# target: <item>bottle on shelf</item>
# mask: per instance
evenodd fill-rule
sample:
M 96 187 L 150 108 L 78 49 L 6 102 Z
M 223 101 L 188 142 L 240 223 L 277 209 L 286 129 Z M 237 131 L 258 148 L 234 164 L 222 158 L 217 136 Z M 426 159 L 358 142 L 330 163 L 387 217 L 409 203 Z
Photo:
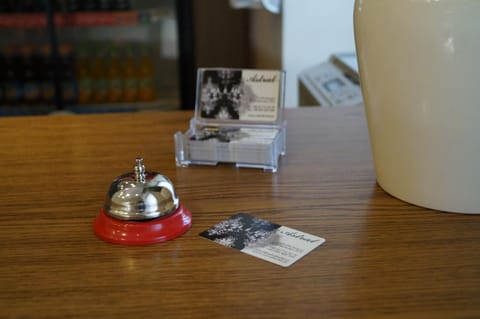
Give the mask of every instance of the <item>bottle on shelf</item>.
M 78 104 L 87 104 L 93 102 L 93 78 L 90 66 L 90 55 L 87 47 L 83 45 L 78 47 L 76 57 L 76 76 L 78 88 Z
M 12 9 L 10 3 L 12 1 L 3 0 L 5 1 L 0 1 L 0 13 L 8 13 L 12 12 Z
M 5 50 L 5 76 L 4 89 L 5 94 L 4 96 L 5 104 L 11 106 L 21 105 L 24 101 L 23 100 L 23 59 L 20 53 L 18 48 L 14 45 L 9 45 Z
M 123 11 L 130 10 L 131 8 L 130 1 L 128 0 L 113 0 L 113 9 L 117 11 Z
M 21 1 L 15 0 L 8 0 L 4 1 L 7 3 L 7 8 L 8 12 L 15 13 L 19 13 L 23 12 L 22 4 Z
M 140 54 L 138 62 L 138 101 L 153 101 L 155 98 L 155 80 L 154 82 L 155 71 L 154 64 L 152 58 L 151 49 L 149 44 L 142 44 L 140 48 Z
M 97 5 L 98 10 L 101 11 L 111 11 L 115 9 L 114 6 L 115 5 L 114 0 L 98 0 Z
M 91 72 L 93 83 L 93 90 L 92 103 L 106 103 L 108 100 L 108 77 L 107 72 L 106 61 L 105 48 L 101 47 L 97 47 L 96 52 L 92 59 L 91 64 Z
M 44 10 L 43 1 L 31 0 L 24 0 L 20 1 L 17 1 L 17 5 L 20 7 L 19 11 L 23 13 L 40 12 Z
M 6 105 L 5 104 L 5 87 L 6 69 L 6 64 L 5 55 L 3 51 L 4 50 L 0 51 L 0 106 Z
M 86 12 L 93 11 L 98 11 L 97 0 L 82 0 L 84 1 L 79 1 L 80 5 L 79 9 L 82 11 L 88 11 Z
M 39 13 L 44 12 L 46 8 L 46 4 L 43 0 L 2 0 L 0 3 L 0 13 Z M 52 0 L 51 4 L 54 10 L 58 10 L 61 9 L 61 4 L 59 0 Z
M 61 72 L 60 77 L 62 93 L 63 101 L 66 105 L 72 105 L 76 104 L 78 96 L 78 91 L 75 73 L 75 60 L 72 48 L 72 46 L 68 44 L 64 44 L 60 46 L 59 50 L 60 68 Z
M 45 45 L 41 47 L 41 66 L 40 64 L 41 73 L 43 74 L 41 82 L 41 98 L 42 104 L 49 106 L 53 106 L 55 99 L 54 76 L 55 65 L 52 58 L 51 54 L 51 50 L 49 45 Z
M 124 82 L 122 78 L 122 71 L 121 60 L 118 49 L 117 45 L 112 45 L 109 50 L 109 63 L 107 73 L 108 71 L 108 94 L 107 103 L 115 103 L 122 102 L 123 97 L 124 93 Z
M 82 1 L 78 0 L 64 0 L 63 6 L 65 7 L 63 9 L 67 12 L 76 12 L 81 10 L 81 5 L 80 5 Z
M 77 12 L 82 11 L 86 12 L 105 11 L 123 11 L 131 9 L 130 1 L 126 0 L 63 0 L 63 9 L 68 12 Z
M 130 43 L 125 49 L 125 55 L 123 61 L 123 72 L 124 88 L 123 93 L 124 91 L 123 100 L 125 102 L 136 102 L 138 99 L 138 77 L 136 67 L 136 60 L 134 50 L 134 46 Z
M 32 106 L 40 104 L 42 98 L 41 89 L 41 79 L 42 75 L 40 71 L 40 64 L 39 57 L 31 45 L 25 45 L 21 47 L 21 53 L 23 60 L 23 100 L 25 105 Z

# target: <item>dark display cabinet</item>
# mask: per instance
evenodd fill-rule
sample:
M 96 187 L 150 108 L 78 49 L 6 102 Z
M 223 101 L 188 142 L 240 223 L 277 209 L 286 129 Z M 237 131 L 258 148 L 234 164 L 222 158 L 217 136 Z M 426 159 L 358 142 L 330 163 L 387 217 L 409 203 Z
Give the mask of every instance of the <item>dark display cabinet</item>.
M 66 111 L 77 113 L 183 109 L 193 108 L 195 66 L 191 0 L 103 0 L 81 1 L 77 0 L 1 1 L 0 8 L 0 115 L 47 114 L 58 111 Z

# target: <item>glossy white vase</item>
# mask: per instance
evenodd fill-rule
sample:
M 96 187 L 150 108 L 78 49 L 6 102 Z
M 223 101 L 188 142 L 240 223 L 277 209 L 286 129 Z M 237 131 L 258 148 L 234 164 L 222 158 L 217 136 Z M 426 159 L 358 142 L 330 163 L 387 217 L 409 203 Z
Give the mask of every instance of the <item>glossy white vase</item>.
M 361 82 L 378 184 L 388 193 L 407 202 L 425 207 L 444 211 L 476 214 L 480 213 L 480 0 L 355 0 L 355 36 Z

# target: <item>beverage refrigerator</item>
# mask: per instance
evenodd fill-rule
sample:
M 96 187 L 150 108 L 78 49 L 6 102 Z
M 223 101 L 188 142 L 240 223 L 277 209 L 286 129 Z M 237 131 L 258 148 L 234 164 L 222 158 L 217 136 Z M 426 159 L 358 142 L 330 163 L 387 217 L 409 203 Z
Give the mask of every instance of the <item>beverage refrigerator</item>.
M 0 8 L 0 115 L 25 115 L 48 114 L 57 112 L 92 113 L 148 110 L 190 109 L 194 107 L 195 65 L 193 55 L 192 0 L 11 0 L 1 0 Z

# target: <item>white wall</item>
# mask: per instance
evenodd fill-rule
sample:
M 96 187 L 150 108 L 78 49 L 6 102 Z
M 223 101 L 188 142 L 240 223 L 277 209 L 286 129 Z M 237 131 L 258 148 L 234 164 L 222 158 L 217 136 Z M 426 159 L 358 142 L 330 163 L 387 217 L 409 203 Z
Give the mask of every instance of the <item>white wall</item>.
M 325 60 L 333 53 L 355 51 L 353 25 L 353 14 L 354 0 L 283 0 L 282 58 L 282 65 L 287 74 L 285 106 L 289 107 L 298 106 L 298 76 L 299 72 Z
M 354 0 L 283 0 L 283 6 L 281 15 L 275 15 L 264 10 L 253 12 L 251 23 L 251 38 L 253 49 L 253 57 L 257 68 L 283 68 L 287 73 L 285 107 L 294 107 L 298 105 L 298 74 L 303 70 L 327 60 L 332 53 L 355 52 L 353 25 L 353 14 Z

